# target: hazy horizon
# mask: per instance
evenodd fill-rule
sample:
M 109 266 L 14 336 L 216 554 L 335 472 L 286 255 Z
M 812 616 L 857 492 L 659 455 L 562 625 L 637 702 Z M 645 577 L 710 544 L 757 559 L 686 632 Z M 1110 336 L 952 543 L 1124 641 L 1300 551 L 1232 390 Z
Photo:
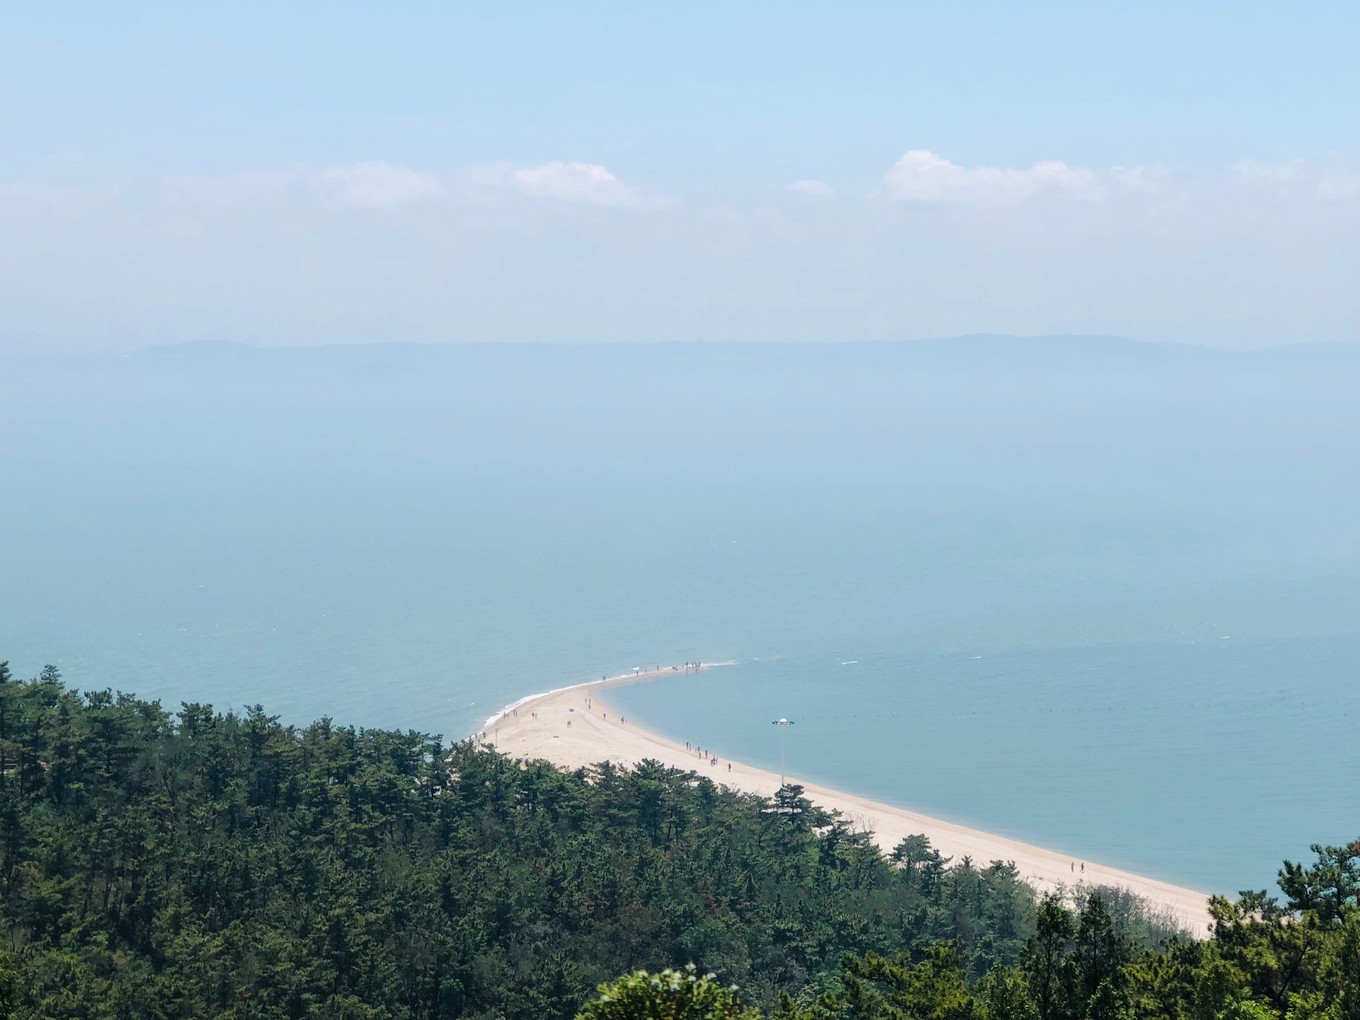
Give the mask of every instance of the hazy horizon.
M 404 348 L 550 347 L 579 348 L 604 347 L 740 346 L 843 347 L 866 346 L 937 348 L 951 344 L 963 346 L 973 342 L 1014 342 L 1017 346 L 1062 341 L 1098 349 L 1100 345 L 1122 344 L 1223 354 L 1257 354 L 1294 349 L 1299 350 L 1336 348 L 1343 351 L 1360 348 L 1360 338 L 1336 340 L 1299 340 L 1263 343 L 1244 347 L 1224 347 L 1181 340 L 1148 340 L 1114 334 L 1052 333 L 1024 334 L 988 332 L 951 335 L 898 338 L 786 340 L 782 339 L 604 340 L 557 341 L 537 340 L 372 340 L 331 341 L 323 339 L 285 343 L 258 343 L 240 339 L 175 340 L 124 347 L 95 344 L 52 344 L 49 337 L 41 340 L 15 340 L 8 346 L 0 345 L 0 356 L 40 359 L 47 355 L 63 358 L 107 355 L 121 357 L 178 349 L 239 349 L 259 352 L 356 348 Z

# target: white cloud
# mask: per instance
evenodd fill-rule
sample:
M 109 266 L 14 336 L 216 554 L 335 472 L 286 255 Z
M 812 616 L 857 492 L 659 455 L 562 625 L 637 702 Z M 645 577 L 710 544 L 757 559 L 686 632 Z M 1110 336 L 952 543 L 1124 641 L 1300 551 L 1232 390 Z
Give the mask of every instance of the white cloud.
M 786 189 L 801 199 L 812 201 L 824 201 L 835 197 L 835 189 L 823 181 L 812 179 L 796 180 L 788 185 Z
M 582 162 L 551 161 L 537 166 L 516 169 L 511 176 L 513 184 L 532 196 L 587 204 L 620 206 L 637 204 L 639 197 L 604 166 Z
M 1070 166 L 1063 161 L 1040 161 L 1027 168 L 963 167 L 927 150 L 907 151 L 886 175 L 884 184 L 889 195 L 899 200 L 926 203 L 952 203 L 976 205 L 1015 205 L 1043 192 L 1056 191 L 1086 200 L 1103 198 L 1104 191 L 1095 173 L 1086 168 Z
M 1342 172 L 1337 172 L 1324 178 L 1318 185 L 1318 192 L 1324 199 L 1340 199 L 1360 196 L 1360 173 L 1350 174 Z
M 439 195 L 442 189 L 432 175 L 384 162 L 365 162 L 352 165 L 326 168 L 319 173 L 320 180 L 345 204 L 367 208 L 386 208 Z
M 1126 192 L 1151 193 L 1162 191 L 1170 184 L 1170 176 L 1164 168 L 1158 166 L 1139 165 L 1135 166 L 1115 166 L 1110 169 L 1109 176 L 1119 189 Z
M 424 166 L 390 153 L 386 164 L 257 164 L 190 179 L 151 174 L 46 182 L 0 179 L 0 297 L 9 330 L 101 337 L 115 320 L 149 338 L 173 339 L 211 330 L 256 338 L 401 336 L 496 339 L 676 339 L 682 336 L 887 336 L 1006 328 L 1021 332 L 1087 329 L 1240 344 L 1278 337 L 1354 338 L 1360 307 L 1354 283 L 1360 264 L 1360 152 L 1304 160 L 1184 167 L 1129 159 L 1124 165 L 1006 170 L 959 166 L 929 154 L 900 165 L 891 191 L 878 167 L 880 202 L 808 202 L 802 195 L 822 190 L 778 176 L 733 206 L 693 181 L 686 201 L 669 201 L 589 164 Z M 354 219 L 382 229 L 378 237 L 352 228 Z M 1100 203 L 1079 200 L 1093 191 L 1092 180 L 1104 191 Z M 620 208 L 579 202 L 632 202 Z M 76 287 L 83 301 L 62 301 Z M 626 285 L 601 289 L 606 277 Z M 243 291 L 262 296 L 242 305 Z
M 1236 179 L 1249 182 L 1272 183 L 1287 183 L 1298 179 L 1304 172 L 1306 168 L 1303 160 L 1297 158 L 1287 162 L 1275 164 L 1249 159 L 1241 159 L 1231 167 L 1231 174 Z
M 1317 182 L 1317 194 L 1325 200 L 1336 200 L 1360 197 L 1360 160 L 1348 158 L 1335 153 L 1319 166 L 1319 178 Z
M 1249 159 L 1240 160 L 1230 167 L 1230 180 L 1239 184 L 1272 189 L 1281 194 L 1292 189 L 1304 194 L 1310 193 L 1329 201 L 1351 198 L 1360 195 L 1360 167 L 1353 161 L 1334 155 L 1323 161 L 1308 161 L 1298 158 L 1279 163 L 1271 163 Z
M 439 196 L 444 191 L 435 175 L 380 161 L 345 165 L 317 166 L 298 164 L 249 168 L 208 175 L 166 177 L 163 182 L 168 201 L 178 205 L 231 206 L 307 196 L 346 206 L 374 209 L 386 208 Z

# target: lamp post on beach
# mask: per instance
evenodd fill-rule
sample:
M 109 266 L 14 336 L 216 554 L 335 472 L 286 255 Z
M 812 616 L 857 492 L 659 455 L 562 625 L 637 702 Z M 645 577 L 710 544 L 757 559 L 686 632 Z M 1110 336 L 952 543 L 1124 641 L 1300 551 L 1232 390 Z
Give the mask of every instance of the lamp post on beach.
M 781 717 L 771 723 L 780 729 L 780 754 L 781 758 L 780 767 L 780 788 L 784 788 L 785 782 L 785 738 L 784 734 L 788 727 L 794 725 L 794 721 L 786 718 Z

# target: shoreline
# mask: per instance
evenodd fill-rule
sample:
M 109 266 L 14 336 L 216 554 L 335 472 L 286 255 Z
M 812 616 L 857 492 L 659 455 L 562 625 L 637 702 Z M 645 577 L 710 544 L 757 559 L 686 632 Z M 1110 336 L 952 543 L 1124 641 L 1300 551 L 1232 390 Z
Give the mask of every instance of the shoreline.
M 710 776 L 715 783 L 746 793 L 772 797 L 781 783 L 778 774 L 740 762 L 704 753 L 625 720 L 603 697 L 610 687 L 687 675 L 723 664 L 687 665 L 625 673 L 561 687 L 522 698 L 489 717 L 476 739 L 513 758 L 543 759 L 572 770 L 607 760 L 630 767 L 647 758 L 671 767 Z M 856 827 L 872 830 L 875 842 L 886 853 L 908 835 L 924 833 L 939 853 L 956 860 L 968 855 L 981 867 L 994 860 L 1013 861 L 1022 878 L 1041 892 L 1071 890 L 1083 885 L 1117 886 L 1140 896 L 1199 939 L 1208 935 L 1208 894 L 943 820 L 901 807 L 818 784 L 803 782 L 804 796 L 824 809 L 838 811 Z M 785 782 L 798 783 L 798 776 L 786 775 Z
M 652 670 L 645 670 L 636 666 L 634 672 L 618 674 L 614 676 L 602 676 L 600 680 L 589 680 L 525 696 L 505 706 L 487 719 L 478 732 L 484 732 L 493 728 L 508 717 L 513 718 L 516 711 L 528 703 L 580 690 L 618 686 L 693 673 L 731 663 L 692 664 L 688 663 L 678 666 L 658 667 Z

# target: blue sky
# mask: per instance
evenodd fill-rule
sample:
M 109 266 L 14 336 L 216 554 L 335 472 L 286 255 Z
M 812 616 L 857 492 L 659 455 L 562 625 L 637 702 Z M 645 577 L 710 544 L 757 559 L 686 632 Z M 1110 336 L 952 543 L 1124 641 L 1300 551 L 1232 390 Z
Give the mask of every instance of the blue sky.
M 0 42 L 0 345 L 103 348 L 212 338 L 257 343 L 478 340 L 897 339 L 975 332 L 1094 332 L 1231 347 L 1360 337 L 1360 6 L 1353 4 L 465 4 L 153 5 L 22 4 L 6 8 Z

